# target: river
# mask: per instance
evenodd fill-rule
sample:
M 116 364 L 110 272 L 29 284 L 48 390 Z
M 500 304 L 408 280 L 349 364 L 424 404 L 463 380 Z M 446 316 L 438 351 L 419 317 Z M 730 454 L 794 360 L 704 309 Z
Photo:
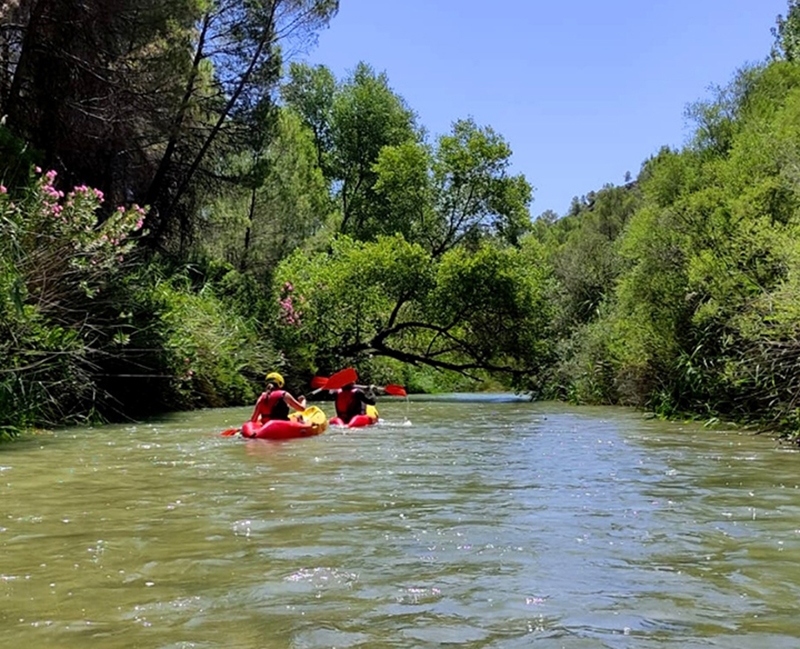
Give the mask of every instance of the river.
M 431 647 L 610 649 L 688 648 L 775 649 L 800 647 L 800 455 L 762 435 L 650 420 L 633 410 L 525 402 L 497 396 L 475 402 L 456 398 L 380 401 L 382 424 L 365 430 L 331 429 L 322 436 L 280 443 L 219 436 L 219 432 L 247 418 L 250 408 L 181 413 L 145 423 L 60 430 L 0 447 L 0 646 L 32 648 L 336 648 Z

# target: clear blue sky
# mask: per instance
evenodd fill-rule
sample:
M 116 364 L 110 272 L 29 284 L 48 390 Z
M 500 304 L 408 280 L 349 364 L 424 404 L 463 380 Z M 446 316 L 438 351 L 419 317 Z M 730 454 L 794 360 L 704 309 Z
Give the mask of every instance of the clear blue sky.
M 404 98 L 433 137 L 449 131 L 453 120 L 472 116 L 479 125 L 493 127 L 512 145 L 512 172 L 523 173 L 535 189 L 531 211 L 534 217 L 548 208 L 564 215 L 573 197 L 601 188 L 605 183 L 622 184 L 626 170 L 636 176 L 643 161 L 664 145 L 682 146 L 691 132 L 684 116 L 686 104 L 708 97 L 710 84 L 725 85 L 742 64 L 762 61 L 769 54 L 776 15 L 787 13 L 787 0 L 568 0 L 558 3 L 548 0 L 341 0 L 340 11 L 305 58 L 312 64 L 325 63 L 340 80 L 362 60 L 387 75 L 393 90 Z

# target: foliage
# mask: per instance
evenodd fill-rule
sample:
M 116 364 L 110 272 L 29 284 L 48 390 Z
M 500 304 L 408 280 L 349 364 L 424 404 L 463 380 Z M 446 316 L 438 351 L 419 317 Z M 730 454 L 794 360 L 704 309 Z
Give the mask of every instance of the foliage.
M 383 147 L 373 168 L 377 175 L 375 186 L 376 197 L 386 211 L 375 230 L 388 234 L 400 232 L 410 241 L 418 242 L 436 257 L 462 245 L 475 246 L 485 237 L 495 237 L 504 242 L 516 245 L 524 233 L 532 229 L 528 209 L 533 191 L 523 175 L 509 176 L 511 149 L 502 137 L 489 127 L 478 127 L 473 120 L 459 120 L 453 126 L 452 133 L 441 136 L 433 150 L 417 142 L 407 142 L 395 147 Z
M 249 153 L 233 156 L 227 160 L 231 174 L 240 174 L 255 163 L 265 171 L 247 188 L 232 185 L 227 192 L 218 194 L 209 206 L 201 227 L 202 242 L 197 246 L 205 255 L 231 263 L 242 272 L 250 273 L 263 284 L 269 284 L 275 266 L 297 247 L 309 245 L 318 236 L 323 236 L 332 208 L 328 195 L 328 188 L 315 161 L 316 157 L 311 133 L 304 127 L 295 113 L 282 109 L 277 116 L 275 137 L 253 156 Z
M 322 65 L 313 67 L 306 64 L 292 62 L 289 67 L 288 81 L 281 87 L 281 94 L 286 104 L 299 114 L 313 135 L 317 157 L 317 164 L 327 178 L 333 176 L 330 157 L 333 150 L 332 133 L 332 120 L 333 102 L 337 87 L 336 79 L 330 69 Z
M 376 178 L 373 166 L 384 146 L 394 146 L 417 139 L 415 117 L 402 98 L 392 91 L 385 74 L 377 74 L 366 64 L 360 63 L 334 96 L 331 111 L 331 159 L 332 179 L 340 184 L 339 194 L 342 214 L 341 231 L 360 239 L 370 239 L 384 212 L 379 201 L 374 199 L 373 190 Z
M 276 276 L 275 300 L 280 306 L 275 324 L 280 347 L 302 350 L 307 362 L 316 358 L 324 371 L 352 361 L 358 364 L 376 356 L 468 374 L 480 370 L 496 370 L 518 378 L 538 367 L 545 353 L 541 339 L 547 325 L 547 307 L 544 301 L 545 272 L 531 265 L 534 250 L 523 250 L 487 243 L 473 252 L 458 248 L 437 259 L 421 247 L 398 236 L 378 238 L 375 242 L 358 242 L 343 236 L 334 241 L 331 252 L 308 256 L 298 252 L 281 265 Z
M 590 212 L 578 213 L 555 258 L 560 292 L 571 300 L 581 294 L 580 285 L 567 280 L 585 270 L 588 276 L 603 277 L 596 264 L 605 257 L 616 270 L 605 277 L 605 303 L 577 329 L 570 331 L 568 319 L 558 326 L 562 337 L 559 366 L 550 389 L 574 399 L 647 405 L 666 417 L 687 414 L 709 418 L 726 416 L 787 430 L 797 425 L 797 391 L 800 375 L 795 368 L 797 323 L 794 307 L 800 201 L 797 170 L 800 159 L 800 68 L 790 61 L 778 60 L 739 71 L 728 87 L 716 89 L 713 99 L 692 106 L 698 129 L 690 145 L 679 151 L 665 149 L 644 164 L 637 183 L 642 199 L 609 239 L 608 257 L 600 252 Z M 560 226 L 539 227 L 541 241 L 560 240 L 548 233 Z M 564 260 L 575 260 L 569 273 L 565 273 Z M 613 211 L 620 217 L 627 212 L 618 207 Z
M 530 216 L 528 208 L 532 195 L 531 187 L 522 175 L 509 176 L 507 172 L 510 164 L 511 149 L 504 139 L 490 127 L 480 128 L 472 119 L 456 121 L 451 134 L 443 136 L 439 139 L 433 167 L 433 183 L 436 190 L 435 200 L 439 210 L 442 223 L 439 231 L 434 234 L 433 255 L 440 255 L 463 241 L 475 240 L 482 233 L 493 232 L 509 243 L 516 244 L 521 236 L 530 229 Z
M 78 186 L 65 195 L 53 185 L 57 174 L 52 170 L 43 174 L 38 167 L 30 188 L 18 191 L 13 198 L 4 186 L 0 186 L 0 353 L 0 381 L 4 387 L 0 401 L 0 420 L 18 426 L 40 423 L 61 423 L 76 414 L 91 412 L 96 403 L 92 373 L 98 351 L 100 321 L 92 316 L 99 294 L 111 284 L 133 245 L 132 236 L 142 228 L 144 210 L 136 206 L 128 210 L 120 207 L 106 219 L 98 222 L 97 215 L 104 197 L 99 190 Z
M 119 406 L 124 412 L 140 416 L 177 408 L 220 407 L 251 402 L 267 371 L 281 365 L 280 357 L 268 340 L 262 339 L 257 323 L 239 313 L 208 284 L 195 290 L 187 280 L 175 275 L 166 280 L 157 273 L 129 276 L 124 287 L 129 308 L 125 321 L 118 326 L 114 341 L 117 352 L 103 365 L 107 375 L 102 387 L 119 396 Z
M 591 195 L 591 200 L 579 205 L 576 212 L 564 222 L 552 223 L 550 228 L 552 232 L 544 238 L 559 286 L 558 293 L 552 297 L 556 303 L 556 328 L 568 329 L 588 323 L 597 317 L 602 305 L 613 294 L 616 283 L 626 264 L 620 252 L 618 240 L 641 202 L 641 196 L 637 186 L 614 187 L 610 185 Z
M 339 10 L 337 0 L 273 0 L 266 2 L 180 0 L 166 3 L 150 0 L 46 0 L 20 4 L 0 33 L 10 40 L 8 47 L 0 48 L 0 68 L 3 72 L 0 114 L 7 114 L 10 130 L 43 151 L 45 164 L 59 170 L 68 182 L 99 187 L 116 203 L 136 201 L 152 206 L 148 218 L 151 246 L 184 254 L 195 233 L 196 200 L 212 185 L 220 182 L 217 161 L 231 152 L 251 148 L 263 138 L 259 127 L 274 102 L 272 97 L 280 78 L 281 48 L 305 47 Z
M 783 57 L 788 61 L 793 62 L 797 61 L 800 56 L 800 3 L 796 0 L 788 0 L 788 10 L 786 16 L 781 15 L 777 16 L 776 25 L 772 30 L 772 34 L 775 40 L 772 53 L 775 58 Z
M 367 240 L 387 231 L 382 220 L 395 218 L 375 195 L 374 188 L 377 178 L 374 166 L 384 148 L 420 141 L 414 113 L 408 108 L 405 101 L 391 89 L 385 73 L 379 74 L 362 61 L 345 80 L 336 83 L 331 71 L 323 66 L 292 65 L 290 69 L 290 79 L 283 89 L 283 95 L 289 107 L 297 112 L 314 134 L 320 167 L 334 189 L 341 217 L 339 231 L 361 240 Z

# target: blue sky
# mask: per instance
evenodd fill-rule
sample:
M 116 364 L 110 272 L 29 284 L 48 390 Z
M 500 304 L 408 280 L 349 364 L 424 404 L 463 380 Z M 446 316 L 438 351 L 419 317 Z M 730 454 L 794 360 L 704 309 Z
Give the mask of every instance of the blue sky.
M 393 90 L 404 98 L 433 137 L 449 131 L 453 120 L 472 116 L 480 126 L 491 126 L 508 141 L 513 151 L 512 172 L 523 173 L 535 189 L 531 212 L 535 216 L 549 208 L 564 215 L 573 197 L 601 188 L 605 183 L 622 184 L 626 170 L 636 176 L 642 162 L 665 145 L 680 147 L 692 131 L 683 114 L 688 103 L 708 97 L 710 84 L 725 85 L 743 64 L 762 61 L 770 52 L 776 15 L 787 13 L 787 0 L 574 0 L 558 3 L 548 0 L 341 0 L 340 11 L 304 59 L 313 64 L 325 63 L 340 80 L 362 60 L 387 75 Z

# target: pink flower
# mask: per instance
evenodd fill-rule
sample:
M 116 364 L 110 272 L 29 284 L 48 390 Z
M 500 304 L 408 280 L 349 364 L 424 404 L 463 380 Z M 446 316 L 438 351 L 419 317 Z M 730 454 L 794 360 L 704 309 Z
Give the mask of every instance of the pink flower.
M 7 189 L 4 185 L 0 185 L 0 194 L 5 194 L 7 193 Z

